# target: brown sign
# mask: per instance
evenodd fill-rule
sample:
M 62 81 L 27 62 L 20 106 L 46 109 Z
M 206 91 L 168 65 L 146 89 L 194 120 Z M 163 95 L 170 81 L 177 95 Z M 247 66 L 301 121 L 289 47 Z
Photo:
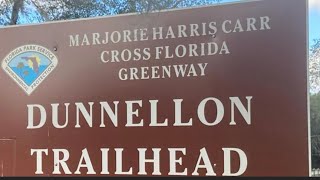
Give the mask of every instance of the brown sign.
M 144 176 L 309 176 L 307 81 L 306 0 L 264 0 L 223 5 L 142 14 L 49 23 L 37 25 L 0 28 L 0 55 L 2 68 L 0 72 L 1 95 L 0 112 L 0 152 L 1 172 L 3 176 L 63 175 Z

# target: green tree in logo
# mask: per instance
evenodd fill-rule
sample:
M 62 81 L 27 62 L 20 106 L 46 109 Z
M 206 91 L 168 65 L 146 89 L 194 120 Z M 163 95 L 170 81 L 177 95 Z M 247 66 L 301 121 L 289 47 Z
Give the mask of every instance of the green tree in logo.
M 17 67 L 20 71 L 20 76 L 23 77 L 22 72 L 23 67 L 24 69 L 24 63 L 23 62 L 19 62 L 17 66 Z
M 23 72 L 24 78 L 29 75 L 29 71 L 26 70 Z

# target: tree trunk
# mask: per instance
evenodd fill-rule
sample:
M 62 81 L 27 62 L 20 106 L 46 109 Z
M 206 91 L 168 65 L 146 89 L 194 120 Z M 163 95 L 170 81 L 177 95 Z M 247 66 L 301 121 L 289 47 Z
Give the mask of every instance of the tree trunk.
M 16 25 L 19 17 L 19 13 L 22 8 L 24 1 L 25 0 L 14 0 L 13 5 L 12 12 L 11 16 L 10 25 Z

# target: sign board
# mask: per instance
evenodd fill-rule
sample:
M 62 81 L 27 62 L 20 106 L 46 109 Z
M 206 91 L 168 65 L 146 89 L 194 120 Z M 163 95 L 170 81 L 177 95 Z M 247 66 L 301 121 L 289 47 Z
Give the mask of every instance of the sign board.
M 0 82 L 1 86 L 0 103 L 0 139 L 9 140 L 0 153 L 8 155 L 1 161 L 9 175 L 26 176 L 76 175 L 121 176 L 308 176 L 309 170 L 307 61 L 306 18 L 307 10 L 306 0 L 262 0 L 222 5 L 149 13 L 135 14 L 3 28 L 0 29 L 0 55 L 1 61 Z

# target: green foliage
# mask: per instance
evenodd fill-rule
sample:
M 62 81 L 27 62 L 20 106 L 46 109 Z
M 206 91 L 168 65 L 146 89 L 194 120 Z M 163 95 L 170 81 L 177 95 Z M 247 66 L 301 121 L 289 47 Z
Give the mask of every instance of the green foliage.
M 313 54 L 318 52 L 320 48 L 320 39 L 316 39 L 315 38 L 314 43 L 311 49 L 311 53 Z
M 221 1 L 219 0 L 52 0 L 48 1 L 30 0 L 2 0 L 0 3 L 0 25 L 11 25 L 27 23 L 34 23 L 47 21 L 72 19 L 102 16 L 136 12 L 143 13 L 165 9 L 169 9 L 173 8 L 212 4 Z
M 320 93 L 315 94 L 311 95 L 310 100 L 310 108 L 311 134 L 311 142 L 312 162 L 312 167 L 315 168 L 320 168 Z
M 70 19 L 85 18 L 105 15 L 106 11 L 101 3 L 98 3 L 97 0 L 76 0 L 78 1 L 72 0 L 55 0 L 48 3 L 44 3 L 38 8 L 43 10 L 47 13 L 43 13 L 42 15 L 47 17 L 46 21 L 53 20 L 65 20 Z
M 20 62 L 19 62 L 17 66 L 17 68 L 21 69 L 24 68 L 24 63 Z
M 320 39 L 318 39 L 313 42 L 315 42 L 310 51 L 309 63 L 309 67 L 310 85 L 311 91 L 312 93 L 316 93 L 320 92 Z
M 318 94 L 311 95 L 310 100 L 310 110 L 311 128 L 311 134 L 314 135 L 320 135 L 320 93 L 316 93 Z
M 116 14 L 131 13 L 136 12 L 143 13 L 153 11 L 157 11 L 165 9 L 179 8 L 184 7 L 189 7 L 193 6 L 206 5 L 216 3 L 222 1 L 220 0 L 117 0 L 119 1 L 111 0 L 102 0 L 104 7 L 109 10 L 108 14 Z

